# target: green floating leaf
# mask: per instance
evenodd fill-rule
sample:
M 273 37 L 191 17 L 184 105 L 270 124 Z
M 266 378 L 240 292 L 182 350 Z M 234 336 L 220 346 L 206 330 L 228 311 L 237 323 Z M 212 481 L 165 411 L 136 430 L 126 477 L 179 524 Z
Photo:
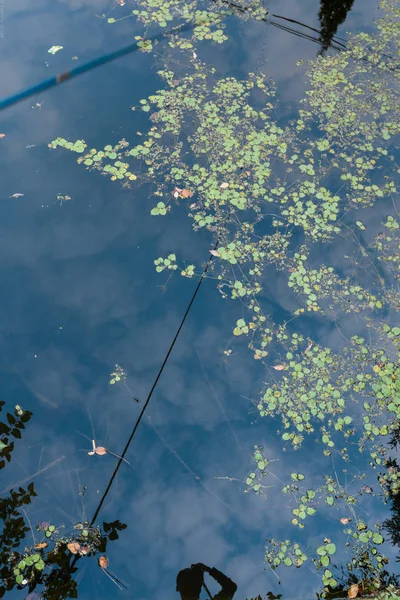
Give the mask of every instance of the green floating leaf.
M 35 568 L 40 571 L 44 570 L 45 566 L 45 564 L 43 560 L 41 559 L 35 564 Z
M 326 549 L 328 553 L 328 554 L 333 555 L 336 551 L 336 547 L 334 543 L 329 543 L 326 545 Z
M 323 555 L 320 560 L 322 565 L 322 566 L 326 567 L 329 566 L 330 562 L 330 560 L 329 556 L 325 555 Z
M 381 534 L 378 533 L 374 533 L 372 538 L 374 543 L 378 545 L 383 543 L 384 539 Z

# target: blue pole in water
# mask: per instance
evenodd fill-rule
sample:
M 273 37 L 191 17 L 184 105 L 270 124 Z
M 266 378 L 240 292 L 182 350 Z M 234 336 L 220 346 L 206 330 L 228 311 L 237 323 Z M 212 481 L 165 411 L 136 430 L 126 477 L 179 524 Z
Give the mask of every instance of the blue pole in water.
M 21 101 L 53 87 L 59 84 L 69 80 L 100 66 L 115 60 L 121 57 L 139 50 L 139 48 L 136 42 L 120 49 L 96 58 L 86 63 L 47 79 L 35 85 L 0 100 L 0 111 Z M 175 29 L 176 31 L 183 32 L 193 28 L 196 24 L 188 23 Z M 153 42 L 162 38 L 166 34 L 162 33 L 149 38 L 148 41 Z

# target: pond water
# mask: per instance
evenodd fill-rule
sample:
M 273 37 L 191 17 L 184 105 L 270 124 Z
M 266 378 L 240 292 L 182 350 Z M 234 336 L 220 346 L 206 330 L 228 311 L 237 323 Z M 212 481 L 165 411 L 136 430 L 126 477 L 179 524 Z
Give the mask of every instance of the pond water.
M 149 127 L 148 115 L 130 108 L 161 87 L 153 55 L 137 52 L 0 112 L 1 199 L 0 208 L 0 258 L 2 282 L 0 301 L 0 393 L 9 411 L 17 403 L 34 414 L 2 477 L 1 492 L 34 481 L 38 497 L 25 509 L 31 523 L 50 522 L 64 535 L 77 523 L 91 520 L 118 460 L 112 454 L 88 456 L 93 442 L 120 456 L 131 433 L 198 282 L 154 269 L 154 259 L 172 252 L 199 266 L 207 262 L 214 240 L 208 232 L 194 233 L 183 201 L 167 222 L 149 215 L 155 201 L 145 185 L 126 189 L 95 172 L 89 172 L 76 164 L 76 156 L 61 149 L 51 150 L 47 144 L 58 137 L 86 140 L 89 149 L 117 143 L 123 137 L 135 142 Z M 119 520 L 128 526 L 106 549 L 111 571 L 129 587 L 122 591 L 99 569 L 96 558 L 78 561 L 79 598 L 177 599 L 176 576 L 179 570 L 198 562 L 219 568 L 238 584 L 237 598 L 249 598 L 272 591 L 285 599 L 312 598 L 320 587 L 320 577 L 313 565 L 273 573 L 264 562 L 266 537 L 297 539 L 297 533 L 288 530 L 293 506 L 280 495 L 281 484 L 294 470 L 313 480 L 327 467 L 311 440 L 296 452 L 284 449 L 276 431 L 280 422 L 260 418 L 257 403 L 266 375 L 262 361 L 254 361 L 242 340 L 231 335 L 242 309 L 238 303 L 221 297 L 211 276 L 203 283 L 127 453 L 101 509 L 96 524 Z M 131 42 L 144 28 L 132 18 L 110 25 L 104 17 L 129 15 L 133 2 L 121 6 L 110 0 L 65 0 L 61 2 L 16 0 L 1 4 L 2 25 L 0 77 L 2 97 Z M 203 61 L 212 61 L 220 75 L 242 77 L 251 70 L 263 70 L 277 84 L 279 118 L 286 119 L 295 111 L 307 85 L 303 68 L 295 63 L 316 56 L 319 45 L 267 24 L 232 20 L 228 25 L 231 36 L 227 44 L 204 45 Z M 264 310 L 280 323 L 289 319 L 296 305 L 282 272 L 267 276 L 261 298 Z M 346 332 L 346 318 L 339 327 L 319 315 L 308 315 L 295 330 L 340 352 Z M 269 11 L 319 28 L 317 0 L 271 0 Z M 376 0 L 356 0 L 336 33 L 371 31 L 378 9 Z M 272 463 L 264 497 L 247 490 L 244 481 L 252 468 L 255 445 L 262 446 Z M 327 264 L 334 264 L 347 276 L 355 267 L 342 257 L 352 246 L 351 235 L 336 244 L 317 247 Z M 307 542 L 340 536 L 337 513 L 328 521 L 317 516 L 307 528 Z M 382 518 L 382 504 L 364 496 L 360 505 L 369 523 Z M 364 216 L 373 231 L 388 208 L 378 205 Z M 123 369 L 127 380 L 109 384 L 117 364 Z M 369 463 L 361 454 L 354 469 L 361 472 Z M 9 597 L 27 597 L 27 590 L 13 591 Z M 207 582 L 212 595 L 219 589 L 210 578 Z M 56 54 L 47 53 L 52 45 L 64 46 Z M 352 335 L 357 315 L 351 314 Z

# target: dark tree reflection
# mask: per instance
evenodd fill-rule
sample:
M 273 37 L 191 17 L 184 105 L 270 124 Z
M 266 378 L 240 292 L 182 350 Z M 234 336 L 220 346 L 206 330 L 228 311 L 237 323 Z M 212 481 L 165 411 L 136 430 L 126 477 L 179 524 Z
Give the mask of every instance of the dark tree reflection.
M 321 46 L 320 54 L 324 54 L 331 44 L 332 40 L 336 33 L 338 28 L 347 18 L 347 14 L 352 8 L 354 0 L 320 0 L 320 4 L 319 19 L 321 30 L 320 38 Z

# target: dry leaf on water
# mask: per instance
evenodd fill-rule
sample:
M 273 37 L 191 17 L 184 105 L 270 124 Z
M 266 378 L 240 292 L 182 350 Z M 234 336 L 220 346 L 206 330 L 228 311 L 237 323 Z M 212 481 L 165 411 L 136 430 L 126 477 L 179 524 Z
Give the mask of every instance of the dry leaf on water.
M 103 447 L 99 446 L 97 446 L 95 450 L 95 453 L 100 456 L 107 454 L 107 450 Z
M 1 133 L 0 134 L 0 138 L 4 138 L 6 135 L 7 134 Z
M 106 556 L 101 556 L 100 558 L 99 556 L 98 562 L 99 566 L 103 569 L 105 569 L 109 566 L 109 562 Z
M 210 249 L 210 253 L 214 256 L 217 257 L 221 257 L 220 253 L 216 250 L 212 249 L 211 251 Z
M 39 550 L 44 548 L 48 546 L 47 542 L 41 542 L 43 543 L 39 543 L 34 546 L 34 547 L 36 547 L 34 548 Z
M 281 364 L 277 364 L 279 365 L 274 365 L 273 368 L 278 371 L 284 370 L 285 369 L 285 365 Z
M 348 598 L 356 598 L 358 594 L 359 588 L 359 584 L 352 584 L 348 590 Z
M 224 182 L 224 184 L 223 182 L 220 186 L 220 188 L 225 189 L 229 187 L 229 183 Z
M 181 192 L 180 196 L 183 198 L 185 198 L 192 197 L 194 194 L 195 193 L 191 191 L 186 189 L 183 189 Z
M 350 522 L 351 522 L 352 519 L 345 517 L 339 519 L 341 524 L 346 525 Z
M 11 195 L 10 198 L 16 198 L 24 196 L 24 194 L 22 193 L 15 193 Z
M 173 196 L 177 199 L 183 190 L 181 188 L 175 187 L 173 192 Z
M 76 554 L 80 551 L 80 544 L 76 542 L 71 542 L 67 544 L 67 547 L 71 553 L 75 555 Z

